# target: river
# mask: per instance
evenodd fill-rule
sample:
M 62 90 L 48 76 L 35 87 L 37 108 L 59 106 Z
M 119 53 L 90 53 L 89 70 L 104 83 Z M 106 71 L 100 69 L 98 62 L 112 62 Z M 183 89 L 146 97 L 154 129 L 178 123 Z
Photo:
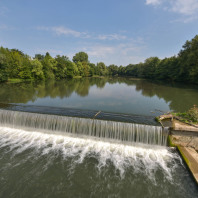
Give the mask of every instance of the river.
M 129 124 L 75 118 L 75 119 L 64 117 L 26 113 L 19 113 L 1 109 L 0 136 L 0 197 L 49 197 L 132 197 L 137 198 L 142 197 L 155 198 L 162 197 L 195 198 L 198 194 L 198 188 L 178 153 L 174 148 L 166 148 L 164 141 L 164 135 L 159 127 Z M 44 106 L 56 108 L 69 108 L 135 115 L 153 117 L 163 111 L 184 111 L 198 103 L 198 91 L 196 87 L 158 84 L 144 80 L 128 78 L 85 78 L 63 81 L 49 81 L 38 83 L 0 84 L 0 102 L 29 106 L 33 109 L 39 106 Z M 121 128 L 125 134 L 124 138 L 120 132 Z M 75 134 L 80 131 L 83 135 Z M 89 134 L 85 129 L 89 129 Z M 160 137 L 159 141 L 155 140 Z M 95 132 L 92 134 L 94 128 Z

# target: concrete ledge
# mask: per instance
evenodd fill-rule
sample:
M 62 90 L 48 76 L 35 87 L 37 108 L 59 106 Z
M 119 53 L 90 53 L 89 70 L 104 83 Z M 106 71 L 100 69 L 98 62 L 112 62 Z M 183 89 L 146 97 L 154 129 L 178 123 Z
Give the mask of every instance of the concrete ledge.
M 191 136 L 198 137 L 198 131 L 190 131 L 182 129 L 183 130 L 171 130 L 171 135 L 178 135 L 187 136 Z
M 196 125 L 193 126 L 179 121 L 178 120 L 174 120 L 173 123 L 173 127 L 174 131 L 184 131 L 193 132 L 197 133 L 198 136 L 198 126 Z
M 198 154 L 193 148 L 178 146 L 177 147 L 183 159 L 186 163 L 186 164 L 191 172 L 197 184 L 198 184 Z

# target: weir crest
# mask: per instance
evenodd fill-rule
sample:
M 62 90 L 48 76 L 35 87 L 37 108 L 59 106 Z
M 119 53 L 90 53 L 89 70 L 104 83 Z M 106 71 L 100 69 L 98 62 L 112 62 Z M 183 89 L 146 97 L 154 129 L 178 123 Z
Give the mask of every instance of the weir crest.
M 102 139 L 109 140 L 113 140 L 125 142 L 130 143 L 134 142 L 155 145 L 166 146 L 168 133 L 162 127 L 158 126 L 145 125 L 139 124 L 100 120 L 83 118 L 71 117 L 52 115 L 45 114 L 31 113 L 16 111 L 4 110 L 0 110 L 0 126 L 3 126 L 15 128 L 28 129 L 44 131 L 48 131 L 55 134 L 58 133 L 67 134 L 71 134 L 77 136 L 89 136 Z

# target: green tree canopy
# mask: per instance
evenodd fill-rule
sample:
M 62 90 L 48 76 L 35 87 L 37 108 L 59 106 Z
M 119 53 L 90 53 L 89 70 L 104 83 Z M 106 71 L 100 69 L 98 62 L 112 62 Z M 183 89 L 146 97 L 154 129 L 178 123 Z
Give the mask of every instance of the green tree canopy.
M 98 64 L 97 62 L 97 69 L 99 73 L 99 75 L 103 76 L 108 74 L 108 71 L 105 64 L 103 62 L 99 62 Z
M 3 82 L 7 81 L 8 77 L 6 70 L 6 57 L 3 53 L 2 55 L 0 50 L 0 82 Z
M 57 55 L 55 59 L 55 60 L 57 63 L 56 69 L 54 73 L 55 73 L 56 80 L 57 79 L 59 79 L 66 78 L 67 74 L 67 66 L 69 63 L 67 62 L 70 62 L 68 57 L 67 56 L 63 56 Z
M 57 61 L 53 58 L 52 58 L 48 52 L 47 52 L 43 60 L 42 59 L 43 71 L 46 79 L 54 79 L 55 77 L 55 75 L 54 74 L 57 69 Z
M 33 78 L 37 80 L 43 80 L 45 78 L 44 75 L 43 71 L 42 68 L 43 70 L 43 65 L 41 63 L 38 59 L 35 59 L 31 61 L 32 71 Z
M 181 78 L 182 78 L 187 81 L 189 81 L 193 83 L 198 83 L 198 35 L 197 35 L 190 41 L 185 41 L 187 42 L 183 45 L 183 49 L 180 52 L 178 56 L 179 56 L 179 63 L 181 66 L 180 72 Z
M 34 60 L 35 59 L 39 59 L 37 60 L 42 61 L 43 60 L 45 56 L 41 54 L 35 54 Z
M 108 71 L 109 75 L 113 75 L 114 76 L 118 74 L 118 66 L 113 64 L 108 66 Z
M 75 63 L 82 62 L 87 62 L 88 64 L 88 54 L 84 52 L 79 52 L 78 54 L 77 52 L 73 58 L 73 62 Z

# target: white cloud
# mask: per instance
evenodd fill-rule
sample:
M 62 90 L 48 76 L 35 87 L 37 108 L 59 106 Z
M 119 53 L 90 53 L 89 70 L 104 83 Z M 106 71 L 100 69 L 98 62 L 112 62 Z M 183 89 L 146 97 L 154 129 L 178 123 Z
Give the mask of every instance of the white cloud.
M 185 15 L 192 15 L 190 16 L 197 14 L 198 10 L 198 0 L 174 0 L 174 1 L 172 0 L 171 3 L 172 7 L 169 9 L 172 10 L 174 12 L 179 13 Z
M 63 26 L 54 27 L 50 27 L 40 26 L 42 27 L 37 27 L 38 30 L 42 30 L 55 32 L 58 35 L 63 35 L 76 37 L 83 38 L 87 38 L 90 36 L 87 33 L 83 32 L 76 31 L 65 27 Z
M 114 54 L 115 52 L 115 48 L 113 46 L 97 45 L 92 45 L 94 46 L 84 47 L 83 50 L 84 50 L 91 56 L 99 58 L 101 57 L 102 58 L 106 57 L 107 55 Z
M 95 62 L 94 63 L 102 61 L 107 65 L 111 64 L 115 64 L 119 65 L 121 64 L 126 65 L 130 63 L 137 63 L 143 60 L 141 56 L 142 51 L 145 46 L 143 38 L 139 37 L 135 39 L 125 36 L 124 32 L 120 33 L 105 34 L 87 33 L 74 30 L 67 28 L 63 26 L 56 27 L 39 27 L 36 29 L 53 32 L 57 35 L 62 35 L 69 36 L 82 39 L 87 39 L 85 40 L 77 40 L 77 44 L 75 41 L 75 48 L 72 47 L 68 49 L 69 53 L 66 51 L 63 53 L 66 54 L 72 59 L 76 52 L 83 51 L 88 53 L 91 62 Z M 37 52 L 44 53 L 48 51 L 54 55 L 59 54 L 63 54 L 62 52 L 57 51 L 53 51 L 44 49 Z M 117 42 L 110 42 L 115 41 Z
M 123 40 L 127 38 L 126 36 L 118 34 L 110 34 L 108 35 L 99 35 L 98 34 L 97 39 L 102 40 Z
M 123 65 L 127 65 L 130 63 L 137 63 L 144 60 L 145 58 L 141 56 L 142 52 L 145 48 L 145 45 L 140 45 L 133 42 L 129 42 L 131 43 L 123 43 L 115 45 L 111 45 L 93 44 L 87 44 L 87 46 L 85 46 L 86 44 L 83 45 L 86 47 L 79 48 L 78 51 L 84 51 L 87 53 L 88 53 L 90 60 L 96 63 L 101 61 L 108 65 L 112 64 Z
M 76 37 L 87 38 L 90 36 L 86 33 L 84 32 L 79 32 L 65 27 L 61 26 L 58 27 L 52 27 L 52 31 L 53 31 L 58 35 L 68 35 Z
M 182 17 L 178 20 L 178 19 L 174 21 L 181 21 L 182 21 L 186 23 L 194 20 L 198 18 L 198 0 L 146 0 L 146 5 L 152 5 L 159 8 L 163 8 L 165 10 L 179 14 Z
M 51 31 L 55 33 L 55 34 L 60 36 L 61 35 L 70 36 L 78 38 L 83 38 L 87 39 L 88 38 L 96 40 L 122 40 L 127 39 L 127 36 L 119 34 L 113 33 L 114 34 L 109 34 L 97 35 L 91 34 L 84 32 L 77 31 L 63 26 L 51 27 L 39 26 L 41 27 L 37 27 L 37 30 Z
M 146 0 L 146 4 L 149 5 L 157 5 L 161 4 L 161 0 Z

